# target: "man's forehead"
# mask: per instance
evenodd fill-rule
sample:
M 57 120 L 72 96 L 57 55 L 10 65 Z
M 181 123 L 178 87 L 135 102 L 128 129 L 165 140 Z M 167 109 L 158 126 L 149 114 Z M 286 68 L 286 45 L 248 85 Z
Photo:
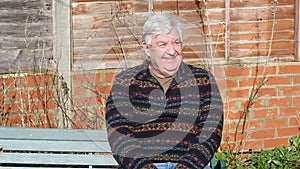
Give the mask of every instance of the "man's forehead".
M 175 40 L 179 39 L 179 35 L 176 33 L 177 34 L 172 33 L 174 34 L 153 34 L 153 38 L 155 38 L 157 40 Z

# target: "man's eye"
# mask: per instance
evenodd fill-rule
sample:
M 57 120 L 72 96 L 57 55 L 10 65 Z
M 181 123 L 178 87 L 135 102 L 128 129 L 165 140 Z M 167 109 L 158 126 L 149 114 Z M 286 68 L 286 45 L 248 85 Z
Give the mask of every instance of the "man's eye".
M 173 42 L 173 45 L 181 45 L 181 42 L 180 41 L 177 41 Z
M 164 42 L 160 42 L 156 45 L 160 47 L 164 47 L 168 44 Z

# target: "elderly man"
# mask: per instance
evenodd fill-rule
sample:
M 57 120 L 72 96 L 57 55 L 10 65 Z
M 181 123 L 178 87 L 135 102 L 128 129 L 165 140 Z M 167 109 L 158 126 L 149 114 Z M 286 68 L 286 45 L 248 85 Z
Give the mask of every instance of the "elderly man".
M 174 17 L 167 14 L 157 14 L 148 18 L 143 28 L 142 39 L 144 52 L 147 57 L 146 61 L 142 64 L 137 66 L 123 71 L 116 76 L 106 106 L 106 118 L 109 142 L 116 161 L 120 164 L 119 168 L 130 169 L 198 169 L 208 167 L 207 165 L 220 145 L 222 133 L 223 121 L 223 105 L 219 90 L 213 76 L 206 70 L 189 65 L 183 62 L 182 55 L 182 24 Z

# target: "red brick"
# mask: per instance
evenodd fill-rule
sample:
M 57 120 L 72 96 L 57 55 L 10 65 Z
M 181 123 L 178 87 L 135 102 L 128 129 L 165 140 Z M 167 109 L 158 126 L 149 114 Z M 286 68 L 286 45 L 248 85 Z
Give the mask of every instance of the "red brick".
M 221 79 L 216 79 L 216 82 L 220 90 L 225 90 L 227 88 L 226 83 L 226 81 Z
M 263 148 L 263 140 L 253 140 L 249 141 L 245 141 L 245 143 L 244 150 L 248 150 L 259 151 Z
M 41 93 L 44 98 L 47 97 L 47 98 L 54 97 L 55 91 L 56 93 L 55 89 L 50 89 L 52 88 L 49 89 L 41 90 Z
M 279 74 L 291 74 L 300 73 L 300 65 L 287 65 L 279 67 Z
M 259 98 L 257 99 L 257 98 L 252 101 L 250 103 L 249 100 L 245 101 L 243 104 L 243 108 L 245 108 L 249 107 L 250 109 L 253 108 L 261 108 L 266 107 L 265 102 L 265 98 Z
M 99 95 L 97 95 L 96 98 L 97 98 L 98 104 L 99 106 L 103 106 L 104 107 L 106 103 L 107 99 L 107 96 Z
M 87 87 L 84 87 L 80 86 L 78 87 L 74 87 L 73 90 L 73 96 L 76 97 L 81 95 L 85 95 L 88 94 L 88 90 Z
M 259 129 L 263 127 L 263 122 L 261 120 L 257 120 L 255 121 L 251 119 L 251 121 L 249 123 L 249 128 L 254 129 Z
M 277 129 L 278 137 L 287 136 L 296 136 L 300 135 L 299 127 L 288 127 L 284 128 L 279 128 Z
M 264 122 L 264 127 L 267 128 L 274 128 L 287 126 L 287 119 L 285 118 L 283 119 L 266 119 Z
M 53 109 L 57 108 L 57 107 L 56 103 L 52 100 L 48 100 L 46 103 L 45 109 L 47 110 L 48 109 Z
M 281 108 L 280 112 L 280 116 L 294 116 L 298 114 L 299 114 L 300 110 L 300 108 L 298 105 L 297 107 L 293 107 Z
M 91 74 L 91 79 L 95 80 L 91 83 L 101 83 L 102 81 L 101 77 L 102 79 L 102 77 L 100 73 L 94 73 L 96 74 Z
M 275 66 L 268 66 L 266 67 L 262 66 L 257 67 L 259 68 L 253 67 L 252 70 L 252 74 L 251 74 L 252 76 L 265 74 L 268 75 L 272 75 L 276 74 L 276 71 L 277 67 Z
M 232 80 L 226 79 L 225 83 L 227 88 L 239 87 L 238 86 L 238 82 L 236 80 Z
M 300 97 L 294 97 L 293 100 L 293 105 L 296 105 L 294 106 L 299 105 L 300 105 Z
M 29 91 L 25 91 L 25 95 L 24 93 L 22 97 L 26 99 L 26 98 L 31 99 L 36 99 L 43 100 L 48 99 L 52 97 L 53 97 L 55 91 L 52 89 L 42 89 L 36 88 L 38 89 L 34 89 Z
M 56 104 L 51 100 L 47 100 L 46 102 L 42 100 L 37 100 L 39 101 L 30 101 L 24 104 L 26 104 L 26 110 L 28 111 L 39 110 L 43 110 L 52 109 L 56 108 Z
M 80 121 L 76 121 L 75 124 L 75 128 L 78 129 L 82 129 L 83 127 L 82 123 Z
M 226 122 L 223 127 L 223 131 L 230 131 L 234 130 L 236 125 L 233 123 L 229 123 L 227 120 L 227 124 Z
M 267 88 L 263 87 L 259 90 L 258 95 L 261 96 L 277 96 L 277 88 Z
M 287 138 L 274 138 L 272 139 L 268 139 L 264 140 L 264 148 L 266 149 L 270 149 L 280 146 L 288 146 L 289 144 L 289 139 Z
M 48 112 L 47 115 L 50 120 L 55 120 L 55 114 L 52 112 Z
M 113 82 L 113 80 L 117 73 L 113 72 L 108 72 L 110 73 L 105 73 L 104 77 L 105 76 L 104 82 Z
M 300 76 L 295 76 L 294 74 L 293 79 L 293 84 L 299 84 L 300 82 Z
M 244 141 L 247 136 L 247 132 L 241 133 L 243 132 L 229 132 L 231 133 L 224 132 L 224 138 L 225 136 L 228 141 L 233 141 L 235 142 L 242 139 L 244 139 Z
M 238 89 L 234 90 L 229 90 L 226 92 L 226 96 L 229 98 L 246 98 L 248 97 L 250 93 L 249 94 L 249 89 Z
M 94 87 L 96 94 L 107 94 L 105 95 L 109 94 L 112 86 L 110 85 L 104 85 L 102 86 L 96 86 Z
M 4 103 L 5 97 L 3 93 L 0 93 L 0 102 L 2 106 L 2 103 Z
M 76 105 L 80 107 L 84 106 L 88 106 L 99 105 L 99 102 L 96 96 L 92 96 L 90 97 L 80 97 L 73 100 L 75 104 Z
M 293 127 L 296 126 L 299 128 L 299 131 L 300 129 L 299 125 L 300 127 L 300 112 L 299 115 L 294 117 L 290 118 L 290 121 L 289 126 Z
M 271 138 L 275 137 L 275 129 L 262 129 L 264 130 L 260 130 L 252 131 L 251 138 L 254 139 L 258 139 Z
M 18 115 L 9 115 L 11 116 L 7 116 L 5 120 L 5 125 L 8 126 L 14 126 L 22 124 L 22 121 L 20 116 Z
M 35 75 L 25 76 L 24 79 L 24 85 L 27 86 L 33 87 L 34 86 L 49 86 L 53 84 L 53 81 L 54 75 L 50 75 L 46 74 L 44 75 Z
M 97 115 L 100 117 L 105 118 L 105 108 L 103 107 L 99 107 L 97 110 Z
M 268 80 L 267 85 L 280 85 L 287 84 L 291 84 L 291 81 L 289 77 L 268 77 Z
M 10 100 L 15 100 L 13 101 L 18 100 L 22 99 L 21 98 L 25 99 L 25 97 L 19 95 L 24 95 L 24 92 L 20 91 L 10 91 L 9 95 L 11 96 L 9 96 Z
M 270 98 L 269 101 L 269 106 L 272 107 L 284 107 L 291 106 L 292 102 L 292 99 L 287 97 L 288 98 Z
M 236 146 L 236 143 L 229 143 L 228 139 L 226 138 L 224 138 L 224 143 L 221 143 L 220 147 L 220 151 L 224 150 L 225 149 L 233 150 Z
M 261 78 L 247 78 L 242 80 L 239 82 L 239 86 L 241 87 L 250 86 L 256 85 L 255 86 L 260 83 L 260 81 L 263 79 Z
M 269 118 L 277 116 L 277 110 L 278 112 L 277 108 L 266 108 L 268 109 L 254 110 L 252 114 L 253 114 L 253 118 L 263 118 L 261 119 L 265 118 Z
M 233 131 L 223 130 L 222 136 L 222 138 L 223 136 L 222 141 L 227 144 L 233 141 L 233 138 L 230 137 L 229 133 L 235 132 Z
M 4 105 L 0 106 L 0 111 L 3 112 L 19 112 L 21 109 L 21 104 L 19 103 L 12 103 L 8 104 L 10 103 L 5 103 Z
M 0 88 L 9 88 L 17 86 L 20 79 L 17 77 L 15 78 L 0 78 Z
M 25 100 L 36 99 L 43 99 L 52 97 L 54 93 L 53 89 L 43 89 L 36 88 L 29 90 L 13 91 L 10 92 L 10 99 L 13 100 L 19 101 L 21 99 Z
M 214 67 L 214 76 L 217 77 L 224 77 L 224 67 Z
M 23 96 L 25 97 L 21 96 L 24 98 L 29 97 L 30 99 L 34 99 L 39 98 L 39 91 L 37 90 L 30 90 L 32 91 L 28 91 L 24 93 L 29 95 L 25 96 L 27 95 Z
M 240 119 L 244 117 L 245 113 L 242 111 L 232 112 L 234 111 L 231 111 L 227 112 L 227 113 L 226 117 L 230 120 L 236 119 Z
M 88 73 L 84 74 L 75 74 L 73 75 L 74 85 L 92 84 L 96 82 L 97 83 L 101 82 L 100 81 L 100 75 L 98 74 L 91 73 Z
M 246 130 L 250 128 L 261 128 L 262 124 L 261 125 L 261 121 L 253 121 L 249 122 L 249 121 L 245 123 L 245 127 L 243 124 L 243 120 L 241 120 L 240 123 L 234 122 L 226 123 L 224 126 L 223 131 L 232 132 L 232 131 L 236 132 L 234 131 L 239 131 L 239 132 L 243 130 Z M 228 121 L 230 121 L 229 119 Z
M 294 87 L 284 87 L 279 89 L 280 92 L 279 93 L 284 96 L 290 95 L 294 95 L 296 96 L 300 95 L 300 87 L 296 86 L 292 86 Z
M 33 115 L 28 113 L 29 114 L 22 114 L 22 119 L 24 123 L 29 123 L 33 120 L 31 120 L 33 117 Z M 34 119 L 34 122 L 36 122 L 36 119 Z
M 43 114 L 39 115 L 39 121 L 43 124 L 45 125 L 42 127 L 47 127 L 51 124 L 48 124 L 48 118 L 46 114 Z M 50 120 L 50 119 L 49 118 L 49 120 Z
M 225 68 L 225 75 L 226 77 L 235 76 L 233 77 L 238 76 L 249 76 L 250 74 L 249 68 L 247 67 L 241 67 L 239 68 Z
M 236 110 L 240 109 L 241 105 L 241 102 L 237 100 L 232 100 L 234 101 L 229 101 L 224 103 L 224 107 L 227 109 L 232 110 Z

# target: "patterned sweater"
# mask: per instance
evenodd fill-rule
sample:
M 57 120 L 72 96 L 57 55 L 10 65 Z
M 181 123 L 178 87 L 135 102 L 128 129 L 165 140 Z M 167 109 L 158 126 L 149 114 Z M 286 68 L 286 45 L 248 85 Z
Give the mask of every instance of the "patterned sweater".
M 147 61 L 140 65 L 126 70 L 117 75 L 114 82 L 106 104 L 106 118 L 108 135 L 108 139 L 115 159 L 120 164 L 119 168 L 130 169 L 144 169 L 157 168 L 152 164 L 158 162 L 174 162 L 178 163 L 175 169 L 199 169 L 206 166 L 219 146 L 221 141 L 223 122 L 223 105 L 219 90 L 213 76 L 206 70 L 188 65 L 182 62 L 178 71 L 175 75 L 165 94 L 162 87 L 156 79 L 150 74 L 149 65 Z

